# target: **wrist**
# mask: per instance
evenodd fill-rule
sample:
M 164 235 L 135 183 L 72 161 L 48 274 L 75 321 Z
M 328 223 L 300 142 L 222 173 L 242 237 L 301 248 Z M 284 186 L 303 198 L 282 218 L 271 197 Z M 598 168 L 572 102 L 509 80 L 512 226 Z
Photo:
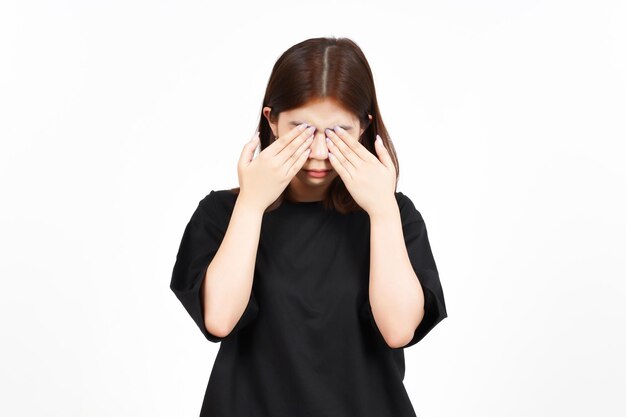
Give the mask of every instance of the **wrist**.
M 394 195 L 393 197 L 383 200 L 379 201 L 375 208 L 371 209 L 368 213 L 371 221 L 394 221 L 395 219 L 400 217 L 400 213 L 398 205 Z
M 251 199 L 247 198 L 240 193 L 236 200 L 234 210 L 240 213 L 244 213 L 249 216 L 256 217 L 260 217 L 264 214 L 265 208 L 260 205 L 256 203 Z

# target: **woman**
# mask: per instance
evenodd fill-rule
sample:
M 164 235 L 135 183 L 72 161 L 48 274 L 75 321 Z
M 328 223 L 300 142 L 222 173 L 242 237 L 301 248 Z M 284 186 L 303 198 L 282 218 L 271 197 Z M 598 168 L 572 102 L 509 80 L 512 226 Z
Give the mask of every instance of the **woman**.
M 395 190 L 399 171 L 397 159 L 378 108 L 371 70 L 360 48 L 348 38 L 319 38 L 306 40 L 288 49 L 276 62 L 268 84 L 257 134 L 244 147 L 238 163 L 239 189 L 212 191 L 200 201 L 184 232 L 176 260 L 170 287 L 209 341 L 221 343 L 206 390 L 200 416 L 227 417 L 416 416 L 403 383 L 405 368 L 403 349 L 416 344 L 447 315 L 444 296 L 422 216 L 407 196 Z M 254 157 L 260 141 L 261 152 Z

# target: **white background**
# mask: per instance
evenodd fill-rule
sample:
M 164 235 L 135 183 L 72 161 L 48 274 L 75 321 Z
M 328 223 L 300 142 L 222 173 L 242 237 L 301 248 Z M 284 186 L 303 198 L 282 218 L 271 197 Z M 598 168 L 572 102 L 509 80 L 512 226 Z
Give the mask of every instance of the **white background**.
M 314 36 L 346 36 L 360 44 L 373 70 L 381 111 L 400 157 L 400 190 L 409 196 L 425 218 L 444 289 L 449 315 L 421 342 L 405 351 L 407 362 L 406 386 L 418 416 L 624 416 L 626 407 L 618 397 L 625 389 L 625 249 L 626 3 L 622 1 L 473 1 L 387 2 L 351 1 L 216 3 L 193 1 L 13 1 L 0 5 L 0 85 L 1 277 L 0 414 L 6 416 L 197 416 L 218 345 L 207 341 L 169 289 L 169 279 L 183 230 L 199 200 L 211 190 L 237 187 L 236 160 L 257 126 L 266 83 L 275 60 L 291 45 Z

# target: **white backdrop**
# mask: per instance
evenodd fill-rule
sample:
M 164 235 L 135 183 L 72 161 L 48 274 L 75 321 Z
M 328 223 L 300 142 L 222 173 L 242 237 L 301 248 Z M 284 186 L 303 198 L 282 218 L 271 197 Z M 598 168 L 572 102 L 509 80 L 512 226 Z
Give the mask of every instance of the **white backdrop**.
M 227 6 L 197 1 L 12 1 L 0 4 L 0 85 L 1 277 L 0 414 L 4 416 L 197 416 L 218 345 L 207 342 L 168 286 L 182 232 L 198 201 L 212 190 L 237 186 L 236 162 L 243 145 L 254 133 L 267 80 L 276 58 L 291 45 L 311 37 L 347 36 L 362 46 L 374 73 L 381 111 L 400 156 L 400 190 L 410 197 L 424 216 L 450 314 L 424 340 L 407 350 L 406 385 L 418 416 L 624 416 L 626 407 L 618 397 L 626 388 L 624 321 L 625 275 L 626 4 L 622 1 L 467 1 L 394 2 L 344 1 L 231 3 Z

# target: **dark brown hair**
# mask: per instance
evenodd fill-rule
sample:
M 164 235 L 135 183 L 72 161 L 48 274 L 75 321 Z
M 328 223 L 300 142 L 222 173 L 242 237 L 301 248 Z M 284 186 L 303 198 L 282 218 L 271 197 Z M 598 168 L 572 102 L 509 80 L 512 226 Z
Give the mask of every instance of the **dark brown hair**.
M 277 120 L 279 113 L 303 106 L 311 100 L 329 97 L 335 100 L 346 110 L 357 116 L 364 131 L 359 140 L 371 153 L 377 156 L 374 145 L 377 133 L 381 136 L 384 146 L 389 152 L 396 169 L 396 185 L 399 174 L 399 166 L 395 150 L 384 125 L 378 106 L 372 73 L 369 65 L 360 47 L 353 41 L 347 38 L 321 37 L 306 40 L 294 45 L 285 51 L 276 62 L 270 76 L 261 108 L 267 106 L 273 108 L 270 117 L 272 121 Z M 341 179 L 338 175 L 330 185 L 323 203 L 326 208 L 332 208 L 343 214 L 362 209 L 351 196 Z M 268 121 L 261 113 L 258 129 L 260 137 L 261 151 L 271 144 L 275 139 Z M 277 208 L 288 195 L 284 192 L 267 208 L 266 212 Z M 238 194 L 239 187 L 230 190 Z M 367 115 L 372 114 L 371 123 Z

